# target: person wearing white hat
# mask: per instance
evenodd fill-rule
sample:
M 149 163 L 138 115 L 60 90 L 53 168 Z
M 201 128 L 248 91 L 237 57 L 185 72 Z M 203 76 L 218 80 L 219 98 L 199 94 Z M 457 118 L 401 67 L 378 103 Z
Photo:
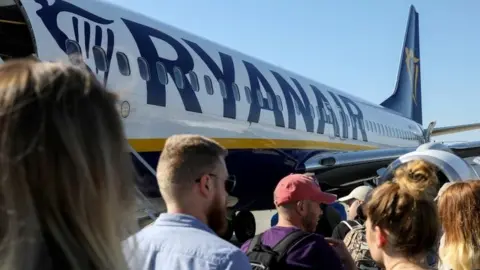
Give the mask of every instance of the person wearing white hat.
M 339 240 L 343 240 L 348 232 L 355 226 L 359 225 L 363 225 L 366 219 L 363 213 L 361 206 L 367 199 L 367 197 L 373 189 L 372 187 L 368 186 L 359 186 L 350 192 L 350 194 L 344 197 L 338 199 L 339 202 L 344 203 L 348 205 L 347 216 L 347 220 L 340 222 L 334 229 L 332 233 L 332 238 Z
M 352 190 L 348 195 L 338 199 L 339 202 L 343 202 L 347 204 L 349 207 L 347 215 L 347 219 L 349 220 L 353 220 L 356 218 L 357 214 L 357 210 L 358 206 L 362 204 L 365 200 L 369 192 L 373 190 L 373 188 L 369 186 L 363 185 L 365 186 L 360 186 Z

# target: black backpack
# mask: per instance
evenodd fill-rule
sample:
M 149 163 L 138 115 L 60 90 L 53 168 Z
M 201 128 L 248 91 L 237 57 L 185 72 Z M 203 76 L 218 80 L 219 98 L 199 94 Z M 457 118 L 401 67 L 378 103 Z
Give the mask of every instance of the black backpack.
M 278 243 L 275 246 L 271 247 L 264 245 L 261 240 L 263 233 L 255 236 L 251 241 L 248 248 L 246 254 L 249 259 L 251 265 L 253 270 L 268 270 L 283 269 L 287 270 L 289 269 L 285 264 L 285 258 L 287 254 L 291 247 L 300 241 L 306 238 L 312 234 L 301 230 L 295 230 L 287 235 Z

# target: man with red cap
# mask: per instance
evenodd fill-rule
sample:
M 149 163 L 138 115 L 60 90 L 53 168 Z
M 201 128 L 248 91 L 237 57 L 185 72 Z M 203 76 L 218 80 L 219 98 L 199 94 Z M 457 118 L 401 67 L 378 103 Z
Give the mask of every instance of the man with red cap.
M 240 249 L 247 254 L 254 269 L 259 265 L 259 269 L 267 266 L 284 269 L 299 267 L 302 269 L 354 269 L 353 261 L 343 242 L 331 239 L 325 239 L 322 235 L 314 233 L 322 211 L 319 204 L 332 204 L 336 199 L 336 195 L 324 192 L 312 177 L 301 174 L 290 174 L 282 179 L 278 184 L 274 192 L 274 203 L 278 212 L 278 223 L 263 233 L 245 242 Z M 342 261 L 346 264 L 344 268 Z

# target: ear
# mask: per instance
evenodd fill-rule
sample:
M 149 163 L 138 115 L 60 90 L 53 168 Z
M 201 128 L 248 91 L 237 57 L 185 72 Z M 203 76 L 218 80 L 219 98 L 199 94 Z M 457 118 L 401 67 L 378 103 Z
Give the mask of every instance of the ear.
M 375 233 L 376 244 L 378 248 L 382 248 L 386 245 L 387 241 L 387 236 L 386 232 L 379 227 L 377 226 L 376 225 L 374 229 Z
M 199 190 L 201 195 L 205 197 L 208 197 L 212 190 L 212 186 L 211 188 L 212 182 L 210 181 L 211 177 L 208 175 L 206 174 L 201 177 L 199 182 L 198 185 Z
M 301 213 L 302 211 L 302 213 L 306 211 L 308 206 L 307 203 L 307 201 L 302 201 L 304 200 L 300 201 L 297 204 L 299 208 L 298 208 Z

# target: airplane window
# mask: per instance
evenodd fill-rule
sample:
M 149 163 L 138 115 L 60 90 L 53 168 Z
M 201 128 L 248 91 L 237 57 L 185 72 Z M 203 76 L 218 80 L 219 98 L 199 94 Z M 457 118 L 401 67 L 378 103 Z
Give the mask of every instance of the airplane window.
M 94 46 L 92 49 L 93 54 L 96 68 L 101 71 L 105 71 L 104 72 L 108 70 L 106 53 L 105 53 L 104 49 L 98 46 Z
M 273 100 L 272 96 L 268 91 L 267 93 L 267 101 L 268 107 L 269 109 L 273 109 Z
M 227 99 L 227 94 L 225 82 L 222 79 L 218 80 L 218 81 L 220 88 L 221 94 L 224 99 Z
M 118 66 L 120 73 L 124 76 L 129 76 L 131 73 L 128 57 L 124 53 L 120 52 L 117 52 L 116 55 Z
M 157 62 L 156 65 L 157 73 L 159 80 L 159 82 L 163 85 L 167 85 L 168 83 L 168 78 L 165 66 L 164 65 L 162 62 Z
M 386 136 L 386 130 L 383 124 L 381 124 L 381 131 L 382 135 Z
M 246 98 L 248 103 L 251 104 L 252 101 L 251 96 L 251 91 L 249 87 L 245 86 L 244 89 Z
M 199 88 L 198 76 L 197 75 L 193 70 L 189 72 L 190 82 L 193 90 L 197 92 L 199 92 L 200 89 Z
M 277 105 L 280 111 L 283 111 L 283 104 L 281 99 L 279 95 L 276 95 L 276 97 Z
M 315 112 L 313 107 L 312 104 L 309 104 L 310 112 L 312 118 L 315 118 Z
M 376 133 L 379 133 L 379 128 L 377 123 L 373 122 L 372 123 Z
M 205 75 L 204 78 L 206 90 L 209 95 L 213 95 L 214 93 L 213 85 L 212 82 L 211 78 L 207 75 Z
M 67 39 L 65 43 L 66 48 L 66 52 L 68 55 L 75 54 L 80 54 L 82 53 L 80 45 L 76 42 L 72 40 L 68 39 Z
M 262 107 L 263 107 L 263 103 L 264 105 L 263 101 L 264 101 L 262 93 L 258 88 L 256 91 L 256 92 L 259 106 Z
M 232 84 L 232 86 L 234 97 L 236 101 L 240 101 L 240 94 L 238 86 L 234 81 Z
M 148 63 L 145 58 L 141 57 L 139 57 L 138 56 L 137 61 L 139 67 L 139 71 L 140 75 L 143 80 L 148 81 L 150 80 L 150 74 L 149 70 Z
M 74 65 L 80 65 L 83 61 L 82 53 L 80 45 L 76 42 L 72 40 L 68 39 L 65 44 L 66 46 L 66 52 L 69 57 L 70 62 Z
M 183 89 L 184 87 L 184 80 L 182 72 L 180 68 L 175 66 L 173 69 L 174 79 L 176 85 L 178 89 Z

